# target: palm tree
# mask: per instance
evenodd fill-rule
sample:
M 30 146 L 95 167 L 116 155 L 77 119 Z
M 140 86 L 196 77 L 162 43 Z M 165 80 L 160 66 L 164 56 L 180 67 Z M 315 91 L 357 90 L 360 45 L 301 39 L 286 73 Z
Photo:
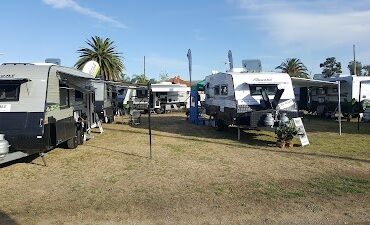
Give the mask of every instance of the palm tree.
M 274 69 L 280 69 L 282 73 L 287 73 L 292 77 L 308 78 L 307 68 L 306 67 L 299 59 L 295 58 L 289 58 L 291 59 L 286 59 L 285 61 L 281 63 L 282 64 Z
M 133 80 L 137 81 L 136 82 L 136 83 L 141 84 L 148 84 L 149 80 L 145 75 L 146 74 L 142 74 L 140 75 L 133 75 Z
M 90 46 L 90 48 L 82 48 L 77 51 L 80 55 L 78 60 L 75 65 L 78 69 L 82 69 L 87 62 L 91 60 L 98 62 L 100 69 L 100 74 L 104 80 L 119 80 L 124 69 L 124 65 L 122 61 L 121 53 L 116 52 L 116 47 L 113 41 L 108 38 L 103 39 L 103 38 L 96 36 L 91 38 L 91 40 L 87 40 L 86 44 Z

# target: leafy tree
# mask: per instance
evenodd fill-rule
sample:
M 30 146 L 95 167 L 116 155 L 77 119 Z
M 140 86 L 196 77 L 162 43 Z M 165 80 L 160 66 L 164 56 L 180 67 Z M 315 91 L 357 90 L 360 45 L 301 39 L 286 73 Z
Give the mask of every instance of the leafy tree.
M 362 74 L 362 63 L 358 61 L 356 61 L 356 74 L 357 76 L 361 76 Z M 355 75 L 354 70 L 354 63 L 352 60 L 350 63 L 349 61 L 348 68 L 349 70 L 351 75 Z
M 100 74 L 104 80 L 119 80 L 123 70 L 124 70 L 124 65 L 122 61 L 121 53 L 117 52 L 113 41 L 108 38 L 103 38 L 96 36 L 91 38 L 91 40 L 87 40 L 86 43 L 89 47 L 85 48 L 82 48 L 77 51 L 80 55 L 78 60 L 75 65 L 78 69 L 82 69 L 87 62 L 91 60 L 98 62 L 100 69 Z
M 142 75 L 133 75 L 133 81 L 140 84 L 147 84 L 149 81 L 148 77 L 145 76 L 145 74 L 140 74 Z
M 121 73 L 119 80 L 123 82 L 127 82 L 127 83 L 131 82 L 131 80 L 129 76 L 126 75 L 128 74 Z
M 329 57 L 331 58 L 326 58 L 326 60 L 325 62 L 320 64 L 320 68 L 323 68 L 322 74 L 326 75 L 324 76 L 326 77 L 330 77 L 334 75 L 334 74 L 338 74 L 342 73 L 341 67 L 341 63 L 336 61 L 336 58 L 334 57 Z
M 363 66 L 362 70 L 363 68 L 364 72 L 363 75 L 366 76 L 370 76 L 370 65 L 365 65 L 366 66 Z
M 300 60 L 301 59 L 293 58 L 289 58 L 291 59 L 286 59 L 285 61 L 281 63 L 282 64 L 274 69 L 280 69 L 282 73 L 287 73 L 292 77 L 308 78 L 307 68 L 306 67 Z

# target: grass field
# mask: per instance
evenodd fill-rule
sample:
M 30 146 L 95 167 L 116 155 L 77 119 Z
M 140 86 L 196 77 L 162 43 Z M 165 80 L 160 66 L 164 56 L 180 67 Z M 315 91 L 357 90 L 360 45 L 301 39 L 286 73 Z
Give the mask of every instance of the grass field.
M 46 158 L 48 166 L 43 166 L 41 159 L 37 158 L 30 163 L 22 161 L 0 168 L 1 177 L 0 182 L 0 224 L 370 224 L 370 124 L 362 124 L 359 134 L 355 123 L 343 122 L 343 136 L 337 135 L 337 122 L 313 119 L 304 121 L 311 145 L 303 148 L 280 149 L 276 147 L 274 134 L 270 131 L 243 131 L 240 142 L 236 140 L 237 133 L 236 129 L 230 128 L 223 132 L 218 132 L 209 127 L 193 125 L 187 122 L 182 114 L 153 115 L 153 159 L 149 159 L 149 150 L 146 119 L 143 118 L 142 124 L 136 127 L 129 126 L 126 119 L 118 118 L 117 123 L 105 125 L 105 132 L 101 135 L 95 133 L 95 138 L 74 150 L 68 150 L 59 148 L 49 152 Z

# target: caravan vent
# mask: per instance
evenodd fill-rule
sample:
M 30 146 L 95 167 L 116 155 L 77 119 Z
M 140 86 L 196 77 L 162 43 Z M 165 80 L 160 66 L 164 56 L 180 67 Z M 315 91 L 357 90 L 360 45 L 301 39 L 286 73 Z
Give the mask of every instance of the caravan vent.
M 242 65 L 246 72 L 262 72 L 262 70 L 261 61 L 258 59 L 255 59 L 251 60 L 242 60 Z

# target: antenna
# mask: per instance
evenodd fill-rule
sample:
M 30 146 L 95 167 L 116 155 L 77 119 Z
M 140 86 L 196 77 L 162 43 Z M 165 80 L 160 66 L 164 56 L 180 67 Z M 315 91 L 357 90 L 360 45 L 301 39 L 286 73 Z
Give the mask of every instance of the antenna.
M 233 59 L 232 52 L 230 49 L 228 52 L 228 57 L 230 69 L 230 72 L 233 68 Z

